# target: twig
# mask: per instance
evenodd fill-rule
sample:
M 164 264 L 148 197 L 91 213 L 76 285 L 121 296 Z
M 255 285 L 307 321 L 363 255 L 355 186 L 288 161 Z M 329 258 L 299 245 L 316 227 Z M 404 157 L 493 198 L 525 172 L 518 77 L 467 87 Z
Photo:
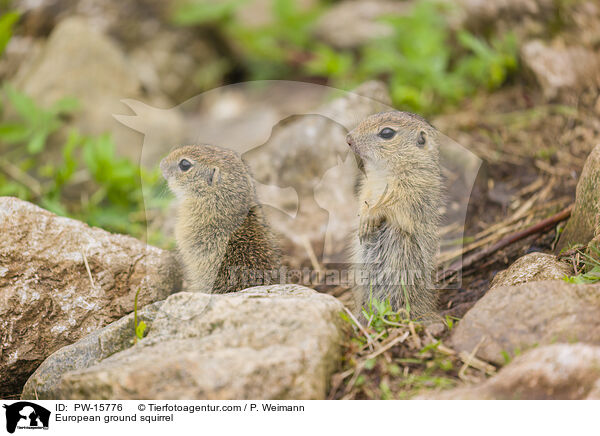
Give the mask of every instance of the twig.
M 458 373 L 458 377 L 464 380 L 465 378 L 465 372 L 467 368 L 471 365 L 471 363 L 475 356 L 479 348 L 484 341 L 486 337 L 484 335 L 479 342 L 469 354 L 465 356 L 466 358 L 463 365 L 459 371 Z
M 445 354 L 452 356 L 458 356 L 463 363 L 469 360 L 469 365 L 475 368 L 485 372 L 486 374 L 491 375 L 495 373 L 496 369 L 494 366 L 480 359 L 475 356 L 470 354 L 463 351 L 458 353 L 454 350 L 448 347 L 443 344 L 438 344 L 437 350 Z
M 472 356 L 468 353 L 462 351 L 457 355 L 465 364 L 468 360 L 470 366 L 483 372 L 489 375 L 493 375 L 496 371 L 496 368 L 492 365 L 480 359 L 475 356 Z
M 344 307 L 344 310 L 365 336 L 371 350 L 372 351 L 373 350 L 375 345 L 372 339 L 366 330 L 358 320 L 351 312 L 348 308 Z
M 447 252 L 439 258 L 440 263 L 448 261 L 456 257 L 486 244 L 494 240 L 499 236 L 508 233 L 514 229 L 521 227 L 524 223 L 519 223 L 533 207 L 536 202 L 541 199 L 545 199 L 551 191 L 555 183 L 555 179 L 551 179 L 541 191 L 536 193 L 522 204 L 510 217 L 502 221 L 489 226 L 474 236 L 474 242 L 451 252 Z
M 414 325 L 412 321 L 410 321 L 408 325 L 409 327 L 410 332 L 416 349 L 420 349 L 422 345 L 419 337 L 416 333 L 416 331 Z
M 357 363 L 353 377 L 350 380 L 346 386 L 344 391 L 344 395 L 347 395 L 350 391 L 356 382 L 357 379 L 365 365 L 365 361 L 362 361 Z
M 372 359 L 383 353 L 391 348 L 396 344 L 404 342 L 409 335 L 408 331 L 403 334 L 405 335 L 398 336 L 384 346 L 381 347 L 376 351 L 366 356 L 365 357 L 366 360 Z
M 512 234 L 505 237 L 496 243 L 485 248 L 468 256 L 463 260 L 462 265 L 463 270 L 489 255 L 530 235 L 542 232 L 562 221 L 569 219 L 573 206 L 572 204 L 560 212 L 550 217 L 545 219 L 530 227 L 521 231 Z M 454 263 L 443 272 L 440 278 L 442 280 L 446 279 L 458 271 L 461 267 L 461 260 Z

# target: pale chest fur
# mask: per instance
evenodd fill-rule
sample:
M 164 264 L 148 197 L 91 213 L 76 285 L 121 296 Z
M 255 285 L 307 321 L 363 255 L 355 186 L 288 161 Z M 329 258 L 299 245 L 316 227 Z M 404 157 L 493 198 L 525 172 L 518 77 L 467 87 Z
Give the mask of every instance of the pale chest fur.
M 389 224 L 408 233 L 414 232 L 415 228 L 414 218 L 412 215 L 412 208 L 408 206 L 413 200 L 411 193 L 400 187 L 386 168 L 379 168 L 372 166 L 366 166 L 367 173 L 362 183 L 359 196 L 360 202 L 360 207 L 359 216 L 367 214 L 381 217 Z

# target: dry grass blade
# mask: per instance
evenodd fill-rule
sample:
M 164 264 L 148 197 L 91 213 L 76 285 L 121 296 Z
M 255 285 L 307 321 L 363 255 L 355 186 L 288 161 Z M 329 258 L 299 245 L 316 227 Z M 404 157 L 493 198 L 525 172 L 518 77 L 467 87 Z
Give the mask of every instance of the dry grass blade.
M 481 346 L 484 341 L 486 337 L 484 335 L 479 342 L 470 353 L 466 355 L 464 360 L 463 361 L 463 365 L 459 371 L 458 376 L 460 378 L 463 380 L 469 379 L 465 376 L 465 372 L 467 368 L 471 365 L 480 346 Z
M 369 344 L 370 349 L 373 350 L 375 346 L 375 344 L 373 340 L 367 331 L 358 320 L 352 313 L 348 308 L 344 307 L 345 312 L 346 312 L 351 319 L 356 325 L 363 334 L 364 334 L 368 344 Z
M 496 371 L 496 367 L 484 361 L 469 353 L 462 351 L 458 353 L 454 350 L 442 344 L 437 347 L 437 350 L 443 353 L 452 356 L 458 356 L 464 363 L 469 362 L 469 366 L 482 371 L 489 375 L 493 375 Z
M 391 348 L 395 345 L 403 342 L 408 338 L 409 334 L 409 332 L 405 332 L 404 334 L 396 337 L 392 340 L 387 343 L 387 344 L 380 346 L 377 350 L 370 354 L 366 356 L 365 355 L 365 360 L 373 359 L 374 358 L 383 353 Z
M 518 232 L 509 235 L 477 252 L 471 254 L 465 258 L 462 262 L 458 261 L 453 264 L 444 271 L 441 275 L 441 279 L 446 279 L 452 275 L 462 267 L 464 273 L 465 269 L 489 255 L 501 249 L 530 235 L 544 231 L 560 222 L 569 218 L 573 205 L 571 205 L 560 212 L 550 217 L 545 219 L 530 227 Z
M 415 348 L 419 349 L 422 347 L 420 338 L 419 337 L 416 332 L 415 327 L 413 322 L 411 320 L 408 325 L 411 334 L 411 338 L 415 347 Z
M 84 263 L 91 283 L 92 288 L 95 288 L 95 285 L 91 272 L 87 258 L 83 250 L 80 252 L 83 258 Z

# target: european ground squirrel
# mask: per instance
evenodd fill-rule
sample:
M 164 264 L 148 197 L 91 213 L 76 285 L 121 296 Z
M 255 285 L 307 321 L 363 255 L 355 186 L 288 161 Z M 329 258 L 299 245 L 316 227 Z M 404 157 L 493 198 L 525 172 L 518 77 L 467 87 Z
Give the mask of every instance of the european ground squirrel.
M 358 233 L 354 246 L 354 262 L 362 273 L 361 283 L 357 283 L 354 290 L 358 310 L 367 304 L 370 297 L 380 301 L 389 299 L 395 311 L 409 306 L 411 317 L 422 317 L 435 312 L 437 304 L 437 298 L 432 278 L 439 241 L 438 231 L 442 198 L 442 188 L 439 159 L 439 132 L 420 116 L 405 112 L 396 111 L 376 114 L 367 118 L 348 134 L 347 142 L 362 161 L 365 176 L 361 182 L 359 200 L 360 204 Z
M 239 156 L 233 151 L 209 145 L 192 145 L 174 149 L 160 164 L 160 168 L 170 188 L 178 198 L 179 203 L 175 231 L 177 246 L 181 256 L 190 291 L 222 293 L 237 291 L 253 285 L 270 284 L 273 279 L 271 272 L 278 269 L 280 256 L 273 236 L 265 221 L 262 209 L 258 201 L 249 170 Z

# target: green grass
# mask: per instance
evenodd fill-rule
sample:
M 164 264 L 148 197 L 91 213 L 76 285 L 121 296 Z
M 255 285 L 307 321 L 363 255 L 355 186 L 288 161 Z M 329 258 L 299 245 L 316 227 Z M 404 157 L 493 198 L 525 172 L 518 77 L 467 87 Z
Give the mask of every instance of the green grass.
M 134 302 L 134 343 L 137 343 L 137 341 L 143 339 L 147 326 L 145 322 L 142 320 L 138 322 L 138 298 L 141 288 L 138 288 L 135 295 Z
M 425 324 L 411 319 L 409 313 L 405 308 L 397 312 L 393 310 L 389 301 L 377 301 L 370 297 L 363 311 L 364 325 L 360 326 L 348 315 L 343 314 L 343 318 L 352 325 L 353 336 L 346 346 L 346 350 L 342 363 L 342 371 L 333 378 L 343 377 L 343 382 L 334 385 L 330 396 L 334 398 L 378 399 L 397 399 L 410 398 L 431 389 L 446 389 L 457 385 L 460 381 L 458 376 L 462 363 L 456 354 L 449 353 L 441 338 L 433 338 L 426 330 Z M 452 327 L 456 318 L 446 317 L 447 324 Z M 466 370 L 471 378 L 476 371 L 470 368 Z M 474 375 L 483 377 L 482 373 Z
M 568 283 L 579 284 L 591 284 L 600 282 L 600 249 L 591 245 L 589 250 L 593 252 L 593 256 L 585 253 L 579 250 L 577 252 L 583 259 L 584 270 L 578 274 L 573 276 L 566 276 L 562 279 Z
M 146 236 L 146 227 L 144 198 L 156 198 L 155 193 L 160 189 L 161 180 L 159 170 L 147 170 L 125 158 L 118 156 L 110 135 L 88 136 L 73 130 L 67 133 L 63 128 L 69 116 L 76 111 L 77 101 L 66 97 L 50 107 L 40 107 L 32 99 L 5 83 L 0 96 L 0 195 L 17 197 L 37 204 L 57 214 L 72 217 L 114 232 L 131 234 L 139 238 Z
M 12 35 L 14 26 L 20 17 L 19 13 L 15 11 L 11 11 L 4 13 L 0 17 L 0 55 L 2 55 Z
M 294 0 L 272 0 L 273 18 L 271 23 L 258 27 L 249 27 L 236 19 L 236 10 L 246 2 L 242 0 L 232 0 L 216 3 L 205 0 L 190 0 L 174 11 L 173 20 L 177 25 L 207 27 L 231 44 L 230 51 L 236 55 L 236 64 L 232 63 L 229 68 L 241 67 L 249 80 L 325 78 L 330 85 L 349 90 L 364 81 L 378 78 L 388 82 L 394 106 L 427 114 L 438 113 L 480 91 L 493 90 L 502 85 L 517 68 L 517 49 L 515 36 L 509 34 L 487 40 L 475 36 L 464 30 L 455 33 L 448 27 L 445 17 L 449 7 L 428 0 L 416 1 L 411 12 L 404 16 L 386 16 L 381 19 L 393 27 L 393 35 L 368 42 L 357 50 L 342 50 L 336 49 L 313 37 L 313 30 L 318 19 L 327 8 L 327 3 L 321 2 L 308 10 L 299 10 Z

